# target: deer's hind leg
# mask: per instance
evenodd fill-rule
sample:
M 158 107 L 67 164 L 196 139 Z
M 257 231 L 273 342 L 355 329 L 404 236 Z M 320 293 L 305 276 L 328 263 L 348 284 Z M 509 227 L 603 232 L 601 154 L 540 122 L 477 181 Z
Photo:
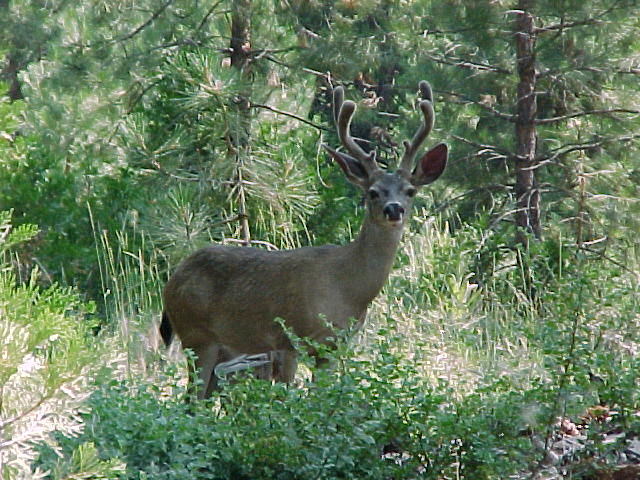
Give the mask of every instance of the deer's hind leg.
M 216 368 L 219 364 L 233 360 L 237 355 L 222 345 L 218 345 L 219 348 L 215 362 L 211 371 L 208 387 L 206 393 L 206 398 L 210 397 L 214 391 L 221 391 L 220 379 L 215 371 Z
M 211 342 L 190 347 L 193 351 L 195 355 L 195 362 L 190 362 L 189 375 L 189 390 L 191 394 L 196 393 L 198 399 L 208 398 L 213 391 L 219 389 L 217 376 L 215 376 L 214 369 L 217 364 L 227 360 L 226 356 L 226 351 L 222 345 Z M 199 385 L 193 384 L 196 377 L 199 381 Z

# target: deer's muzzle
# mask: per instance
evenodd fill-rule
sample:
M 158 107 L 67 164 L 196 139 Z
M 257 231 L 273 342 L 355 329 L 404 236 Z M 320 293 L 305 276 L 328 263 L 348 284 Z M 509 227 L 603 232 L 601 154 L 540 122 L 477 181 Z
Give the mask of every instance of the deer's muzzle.
M 399 203 L 395 202 L 386 204 L 383 210 L 383 212 L 386 218 L 390 221 L 396 222 L 402 220 L 405 212 L 404 207 Z

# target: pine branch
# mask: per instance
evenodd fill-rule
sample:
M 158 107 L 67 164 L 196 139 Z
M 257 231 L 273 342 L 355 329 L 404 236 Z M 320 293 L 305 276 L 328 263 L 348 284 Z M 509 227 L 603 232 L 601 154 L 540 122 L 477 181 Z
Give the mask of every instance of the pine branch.
M 597 20 L 593 18 L 583 20 L 565 23 L 561 23 L 552 25 L 545 27 L 537 27 L 535 31 L 537 34 L 544 33 L 549 31 L 562 30 L 575 27 L 588 25 L 601 24 L 606 23 L 601 20 Z
M 433 207 L 432 214 L 434 215 L 445 210 L 462 198 L 470 196 L 475 196 L 481 193 L 488 192 L 492 193 L 497 191 L 502 192 L 509 192 L 513 190 L 513 188 L 507 185 L 501 184 L 488 184 L 468 190 L 449 199 L 439 204 L 437 204 Z
M 453 57 L 444 58 L 428 54 L 425 54 L 426 57 L 438 63 L 468 69 L 479 71 L 487 71 L 505 74 L 511 74 L 511 71 L 500 67 L 488 64 L 479 63 L 464 59 Z
M 262 57 L 268 55 L 282 53 L 288 53 L 288 52 L 301 50 L 301 47 L 296 45 L 277 49 L 265 49 L 251 50 L 250 54 L 257 58 Z
M 536 158 L 536 165 L 529 168 L 536 169 L 541 167 L 573 152 L 594 149 L 609 144 L 617 142 L 628 142 L 640 138 L 640 134 L 636 134 L 634 135 L 630 135 L 608 138 L 595 142 L 575 144 L 568 144 L 558 148 L 553 155 Z
M 636 75 L 640 75 L 640 67 L 633 67 L 624 70 L 589 66 L 585 66 L 583 67 L 573 67 L 564 69 L 548 70 L 538 73 L 537 78 L 542 78 L 555 75 L 562 75 L 567 73 L 571 73 L 579 71 L 583 71 L 597 73 L 626 74 Z
M 472 100 L 464 95 L 453 92 L 438 90 L 435 92 L 442 94 L 459 98 L 463 101 L 455 101 L 451 103 L 468 104 L 472 104 L 477 106 L 489 112 L 495 116 L 502 119 L 506 120 L 510 122 L 515 122 L 517 116 L 501 112 L 483 103 Z
M 569 114 L 561 116 L 548 118 L 544 119 L 540 119 L 536 120 L 535 124 L 541 125 L 564 121 L 568 119 L 591 115 L 601 115 L 613 113 L 621 113 L 640 114 L 640 110 L 628 109 L 615 108 L 611 109 L 605 109 L 576 112 Z
M 494 145 L 485 144 L 481 144 L 464 138 L 456 135 L 450 135 L 455 139 L 464 143 L 475 147 L 481 149 L 481 151 L 487 151 L 499 153 L 504 158 L 514 157 L 516 155 L 510 151 Z
M 330 131 L 329 129 L 290 112 L 284 111 L 268 105 L 250 102 L 250 108 L 260 108 L 268 110 L 278 114 L 290 117 L 313 127 L 319 130 Z
M 130 39 L 139 33 L 155 21 L 168 7 L 174 0 L 167 0 L 158 10 L 154 12 L 150 18 L 138 27 L 133 31 L 126 35 L 118 39 L 118 41 L 125 41 Z
M 224 0 L 218 0 L 218 2 L 214 3 L 211 7 L 207 12 L 200 23 L 196 29 L 196 31 L 200 31 L 205 26 L 213 12 Z
M 144 87 L 130 100 L 127 103 L 126 113 L 128 114 L 132 113 L 135 108 L 149 90 L 162 83 L 162 80 L 154 80 Z M 135 83 L 128 88 L 130 92 L 134 86 L 139 86 L 139 83 Z M 117 131 L 118 127 L 117 126 L 114 132 L 109 139 L 109 141 L 111 140 Z
M 450 30 L 430 29 L 426 29 L 422 31 L 419 35 L 425 37 L 429 35 L 444 34 L 450 34 L 463 33 L 471 31 L 480 30 L 478 27 L 467 27 L 469 28 L 454 29 Z
M 633 274 L 636 278 L 640 279 L 640 276 L 637 271 L 631 269 L 624 264 L 607 255 L 600 251 L 583 246 L 575 245 L 567 245 L 570 246 L 574 246 L 579 249 L 597 255 L 603 259 L 608 261 L 613 264 L 617 266 L 628 273 Z
M 208 40 L 223 38 L 225 38 L 217 35 L 210 35 L 194 41 L 190 36 L 178 41 L 173 41 L 168 43 L 157 45 L 146 50 L 133 54 L 129 54 L 130 58 L 140 58 L 158 50 L 171 49 L 184 46 L 197 47 L 202 47 L 208 44 Z M 229 49 L 223 48 L 218 49 L 211 49 L 212 51 L 216 51 L 220 53 L 227 53 Z M 89 46 L 93 47 L 94 45 Z
M 53 397 L 53 393 L 48 391 L 44 395 L 40 396 L 40 398 L 32 405 L 25 410 L 19 413 L 14 416 L 0 422 L 0 431 L 4 430 L 7 427 L 23 419 L 31 414 L 43 405 L 47 401 Z M 12 439 L 5 442 L 0 443 L 0 449 L 5 448 L 18 441 L 17 439 Z
M 558 24 L 551 25 L 547 27 L 540 27 L 536 28 L 536 33 L 543 33 L 547 31 L 563 30 L 567 28 L 575 28 L 573 27 L 601 24 L 607 23 L 601 19 L 616 9 L 618 5 L 622 3 L 621 0 L 615 0 L 611 6 L 594 17 L 567 23 L 562 22 Z M 624 8 L 624 4 L 620 6 Z
M 303 66 L 300 70 L 303 72 L 312 74 L 313 75 L 324 78 L 327 82 L 331 82 L 333 78 L 330 72 L 320 72 Z M 264 55 L 263 58 L 276 64 L 286 68 L 298 71 L 299 67 L 285 62 L 270 55 Z M 340 85 L 345 85 L 350 84 L 347 82 L 341 82 Z

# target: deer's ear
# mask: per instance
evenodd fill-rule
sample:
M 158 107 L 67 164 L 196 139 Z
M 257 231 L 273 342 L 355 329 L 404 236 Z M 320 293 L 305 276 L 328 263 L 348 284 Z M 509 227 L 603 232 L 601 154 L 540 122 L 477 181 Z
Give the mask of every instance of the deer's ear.
M 364 187 L 366 186 L 368 179 L 368 173 L 359 161 L 349 155 L 337 151 L 326 145 L 322 145 L 325 149 L 338 164 L 343 171 L 348 180 L 352 183 L 359 186 Z
M 424 154 L 417 163 L 411 177 L 411 183 L 416 186 L 428 185 L 440 177 L 444 170 L 446 165 L 448 154 L 448 147 L 444 144 L 439 144 Z

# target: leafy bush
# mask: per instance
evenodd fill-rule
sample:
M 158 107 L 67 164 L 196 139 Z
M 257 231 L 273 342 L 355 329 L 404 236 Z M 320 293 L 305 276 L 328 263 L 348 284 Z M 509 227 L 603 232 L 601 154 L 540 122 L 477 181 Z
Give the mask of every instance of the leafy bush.
M 24 102 L 9 103 L 8 99 L 0 96 L 0 210 L 13 210 L 13 224 L 20 225 L 37 224 L 40 230 L 37 241 L 31 245 L 31 257 L 37 257 L 41 275 L 51 283 L 58 281 L 76 285 L 81 284 L 90 294 L 96 294 L 98 276 L 94 270 L 96 262 L 92 223 L 104 230 L 120 230 L 130 217 L 125 212 L 137 196 L 136 188 L 122 169 L 107 167 L 103 164 L 104 158 L 95 155 L 77 162 L 70 151 L 65 154 L 49 150 L 41 137 L 29 130 L 23 117 L 28 112 Z M 92 207 L 93 219 L 89 216 L 88 205 Z
M 103 461 L 121 460 L 126 466 L 125 478 L 172 479 L 263 479 L 408 478 L 414 475 L 436 479 L 462 472 L 474 479 L 494 478 L 497 473 L 514 472 L 526 451 L 527 441 L 511 428 L 521 415 L 517 407 L 524 395 L 511 393 L 488 394 L 489 390 L 457 400 L 453 388 L 444 382 L 436 388 L 424 381 L 410 362 L 391 352 L 387 344 L 381 342 L 370 358 L 355 358 L 344 343 L 336 354 L 331 354 L 334 368 L 316 373 L 317 380 L 301 388 L 273 385 L 257 380 L 245 379 L 236 384 L 226 385 L 224 391 L 209 402 L 190 406 L 183 402 L 184 390 L 174 372 L 154 385 L 144 382 L 138 384 L 116 381 L 101 383 L 88 401 L 84 432 L 77 437 L 57 435 L 62 454 L 59 459 L 50 448 L 42 447 L 38 466 L 64 473 L 75 449 L 83 445 L 94 445 Z
M 317 381 L 292 388 L 249 379 L 228 386 L 210 402 L 189 406 L 184 403 L 184 381 L 171 363 L 167 374 L 139 380 L 137 374 L 118 381 L 111 372 L 99 379 L 81 417 L 86 428 L 78 437 L 58 432 L 50 446 L 41 445 L 38 469 L 51 471 L 50 479 L 66 478 L 77 469 L 81 450 L 94 459 L 92 465 L 121 469 L 122 478 L 271 479 L 359 478 L 500 479 L 536 469 L 547 453 L 558 435 L 558 419 L 579 422 L 592 406 L 608 405 L 610 424 L 584 425 L 584 449 L 573 454 L 574 459 L 597 457 L 606 463 L 619 448 L 601 440 L 610 428 L 637 428 L 638 394 L 638 310 L 635 279 L 625 269 L 610 267 L 604 276 L 598 260 L 545 246 L 547 253 L 533 249 L 529 259 L 538 296 L 532 301 L 524 292 L 526 284 L 520 281 L 517 258 L 496 239 L 486 248 L 504 248 L 493 256 L 503 264 L 487 275 L 491 282 L 474 284 L 475 255 L 482 230 L 473 226 L 452 232 L 445 228 L 409 232 L 400 262 L 382 296 L 376 302 L 360 348 L 343 341 L 331 357 L 332 369 L 316 372 Z M 114 261 L 111 276 L 119 280 L 108 289 L 121 292 L 114 297 L 116 307 L 143 305 L 137 313 L 126 308 L 112 312 L 124 321 L 141 315 L 149 321 L 156 304 L 141 301 L 156 298 L 151 289 L 159 274 L 140 256 L 126 254 L 127 244 L 120 253 L 104 256 L 131 261 Z M 129 334 L 120 339 L 127 349 L 136 349 L 136 336 Z
M 37 270 L 27 283 L 18 283 L 8 261 L 13 257 L 8 249 L 17 249 L 36 234 L 35 226 L 25 225 L 13 228 L 10 221 L 10 212 L 1 212 L 0 217 L 0 337 L 3 343 L 0 355 L 0 452 L 1 464 L 0 476 L 7 479 L 38 477 L 42 472 L 31 472 L 30 462 L 34 455 L 32 442 L 47 440 L 49 432 L 55 430 L 69 434 L 76 434 L 81 426 L 76 411 L 86 397 L 86 385 L 91 377 L 99 350 L 89 335 L 90 317 L 94 305 L 83 303 L 73 289 L 54 286 L 42 288 L 37 285 Z

